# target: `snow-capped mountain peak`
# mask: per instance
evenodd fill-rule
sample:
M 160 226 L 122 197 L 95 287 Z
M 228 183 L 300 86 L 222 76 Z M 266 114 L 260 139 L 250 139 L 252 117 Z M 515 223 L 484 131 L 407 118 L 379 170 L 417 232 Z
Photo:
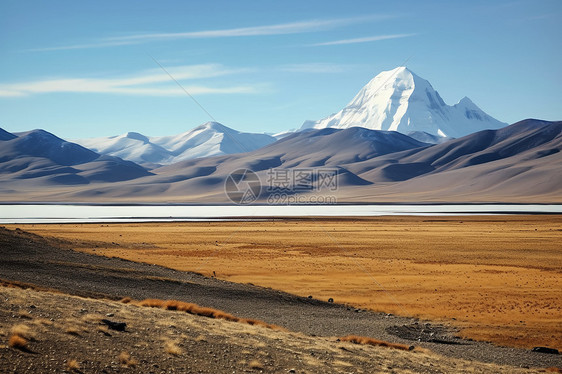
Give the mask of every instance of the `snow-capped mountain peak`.
M 130 132 L 117 136 L 74 140 L 75 142 L 102 154 L 117 156 L 147 166 L 166 165 L 187 159 L 237 153 L 248 152 L 262 147 L 275 141 L 274 137 L 264 134 L 244 133 L 235 130 L 216 122 L 207 122 L 188 131 L 173 136 L 150 137 L 134 132 Z
M 128 132 L 124 134 L 119 137 L 126 138 L 136 140 L 146 143 L 148 143 L 150 142 L 148 138 L 145 136 L 139 133 L 135 132 Z
M 328 127 L 343 128 L 358 126 L 376 130 L 397 131 L 407 134 L 413 132 L 423 132 L 434 135 L 452 137 L 460 137 L 483 129 L 504 127 L 506 124 L 496 120 L 485 113 L 466 97 L 454 106 L 448 106 L 428 81 L 420 77 L 405 67 L 399 67 L 392 70 L 382 72 L 366 84 L 346 107 L 339 112 L 318 121 L 306 121 L 300 129 L 311 128 L 324 128 Z

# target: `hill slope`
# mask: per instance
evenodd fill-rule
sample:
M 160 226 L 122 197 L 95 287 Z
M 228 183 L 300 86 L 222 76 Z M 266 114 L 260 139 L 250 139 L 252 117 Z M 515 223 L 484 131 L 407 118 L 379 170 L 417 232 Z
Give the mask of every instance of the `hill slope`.
M 22 133 L 12 134 L 2 130 L 0 142 L 0 181 L 8 182 L 16 180 L 29 180 L 29 184 L 64 185 L 87 184 L 91 182 L 113 182 L 133 179 L 150 175 L 144 168 L 132 162 L 126 161 L 116 157 L 102 156 L 77 144 L 65 141 L 44 130 L 35 130 Z
M 64 166 L 44 157 L 25 159 L 5 160 L 0 166 L 3 191 L 0 198 L 5 201 L 17 200 L 18 196 L 49 201 L 92 201 L 147 202 L 170 201 L 188 203 L 229 202 L 225 190 L 225 182 L 231 173 L 240 169 L 249 169 L 257 173 L 262 185 L 261 201 L 265 201 L 272 192 L 272 175 L 280 171 L 290 178 L 300 170 L 306 172 L 324 170 L 337 174 L 337 188 L 329 191 L 342 202 L 562 202 L 562 122 L 526 120 L 498 130 L 486 130 L 440 144 L 432 145 L 420 142 L 398 132 L 387 132 L 360 128 L 308 130 L 292 134 L 272 144 L 247 153 L 192 159 L 153 169 L 150 175 L 142 168 L 140 178 L 60 190 L 41 188 L 49 184 L 37 184 L 41 173 L 63 175 L 57 183 L 62 186 L 71 186 L 75 176 L 93 179 L 89 173 L 101 172 L 100 181 L 111 182 L 107 176 L 118 166 L 131 170 L 120 158 L 112 164 L 102 157 L 79 165 Z M 296 191 L 294 179 L 281 189 L 287 193 L 309 194 L 321 187 L 321 179 L 312 176 L 309 189 Z M 25 178 L 35 178 L 29 183 L 20 183 L 22 178 L 19 173 L 26 173 Z M 95 157 L 89 151 L 79 150 L 80 157 Z M 4 145 L 18 140 L 1 141 Z M 99 172 L 105 164 L 107 171 Z

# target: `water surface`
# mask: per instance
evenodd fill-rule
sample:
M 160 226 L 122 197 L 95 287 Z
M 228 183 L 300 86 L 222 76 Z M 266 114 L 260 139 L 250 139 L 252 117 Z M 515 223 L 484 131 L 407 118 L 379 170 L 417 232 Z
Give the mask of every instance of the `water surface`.
M 192 205 L 119 205 L 23 204 L 0 205 L 0 224 L 17 223 L 66 223 L 111 222 L 157 222 L 256 219 L 263 217 L 283 217 L 316 216 L 320 217 L 349 216 L 416 215 L 426 216 L 447 215 L 510 214 L 562 214 L 562 205 L 558 204 L 545 205 L 535 204 L 492 204 L 396 205 L 304 205 L 282 206 L 258 205 L 239 206 L 233 205 L 226 206 Z

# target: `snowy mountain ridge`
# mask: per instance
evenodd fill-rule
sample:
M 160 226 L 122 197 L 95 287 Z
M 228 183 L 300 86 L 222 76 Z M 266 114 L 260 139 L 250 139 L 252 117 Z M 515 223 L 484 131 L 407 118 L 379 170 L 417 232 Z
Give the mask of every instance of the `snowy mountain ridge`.
M 330 127 L 337 128 L 346 128 L 358 126 L 376 130 L 397 131 L 405 134 L 419 132 L 424 132 L 431 135 L 457 138 L 486 129 L 497 129 L 508 125 L 491 117 L 475 105 L 469 98 L 465 97 L 456 104 L 452 106 L 447 105 L 438 93 L 427 80 L 421 78 L 405 67 L 399 67 L 392 70 L 382 72 L 365 85 L 347 106 L 338 112 L 318 121 L 307 121 L 302 125 L 301 130 L 311 128 L 318 129 Z
M 98 153 L 116 156 L 144 165 L 166 165 L 189 159 L 246 152 L 252 151 L 274 142 L 275 138 L 265 134 L 245 133 L 234 130 L 217 122 L 208 122 L 189 131 L 175 135 L 158 137 L 149 137 L 139 133 L 131 132 L 116 136 L 95 138 L 79 139 L 73 141 Z

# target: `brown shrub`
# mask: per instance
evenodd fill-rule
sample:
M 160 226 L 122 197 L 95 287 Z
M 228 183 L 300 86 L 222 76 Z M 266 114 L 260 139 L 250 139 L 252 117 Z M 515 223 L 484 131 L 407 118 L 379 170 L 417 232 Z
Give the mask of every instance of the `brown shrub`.
M 137 303 L 137 305 L 147 307 L 156 307 L 160 308 L 164 306 L 165 301 L 164 300 L 156 299 L 146 299 Z
M 287 332 L 288 330 L 280 326 L 275 325 L 273 324 L 269 324 L 263 321 L 254 319 L 240 319 L 240 321 L 239 322 L 254 326 L 259 326 L 278 331 L 282 331 Z
M 409 351 L 413 349 L 413 347 L 402 344 L 394 343 L 389 342 L 362 336 L 350 335 L 343 337 L 339 338 L 340 341 L 346 341 L 358 344 L 366 345 L 379 346 L 402 350 Z
M 34 336 L 29 326 L 28 326 L 24 324 L 17 324 L 19 325 L 14 325 L 11 329 L 11 331 L 12 335 L 16 335 L 29 340 L 33 340 Z
M 182 311 L 186 312 L 191 313 L 194 307 L 197 307 L 197 305 L 180 301 L 174 300 L 166 300 L 163 307 L 168 310 L 173 310 Z
M 81 334 L 82 330 L 76 327 L 69 327 L 65 329 L 65 331 L 66 333 L 71 335 L 78 336 L 78 337 L 82 335 Z
M 38 318 L 33 320 L 33 324 L 39 326 L 49 326 L 53 325 L 53 322 L 49 320 L 42 318 Z
M 193 314 L 210 318 L 214 318 L 214 309 L 205 307 L 198 306 L 194 306 L 191 311 L 191 314 Z
M 257 360 L 253 360 L 249 363 L 249 367 L 254 370 L 263 370 L 265 369 L 263 365 L 258 361 Z
M 182 352 L 181 348 L 176 344 L 176 342 L 170 340 L 166 340 L 165 343 L 165 351 L 169 354 L 176 356 L 180 355 Z
M 18 313 L 18 316 L 23 319 L 32 319 L 32 316 L 30 316 L 29 312 L 22 310 L 21 309 Z
M 138 361 L 132 358 L 130 354 L 124 351 L 119 354 L 118 359 L 122 366 L 129 367 L 135 367 L 138 363 Z
M 74 360 L 70 360 L 67 362 L 67 366 L 70 371 L 78 371 L 80 370 L 80 366 L 78 362 L 79 361 L 72 359 Z
M 121 301 L 127 299 L 126 303 L 131 303 L 139 306 L 161 308 L 168 310 L 181 311 L 192 314 L 210 318 L 221 319 L 233 322 L 238 322 L 267 328 L 279 331 L 287 331 L 287 330 L 279 326 L 274 325 L 261 321 L 253 319 L 242 319 L 223 311 L 217 309 L 200 306 L 196 304 L 173 300 L 147 299 L 140 301 L 136 301 L 126 298 Z
M 28 345 L 27 347 L 28 342 L 25 338 L 21 336 L 16 334 L 12 334 L 9 339 L 9 346 L 13 348 L 22 350 L 27 351 L 28 349 Z

